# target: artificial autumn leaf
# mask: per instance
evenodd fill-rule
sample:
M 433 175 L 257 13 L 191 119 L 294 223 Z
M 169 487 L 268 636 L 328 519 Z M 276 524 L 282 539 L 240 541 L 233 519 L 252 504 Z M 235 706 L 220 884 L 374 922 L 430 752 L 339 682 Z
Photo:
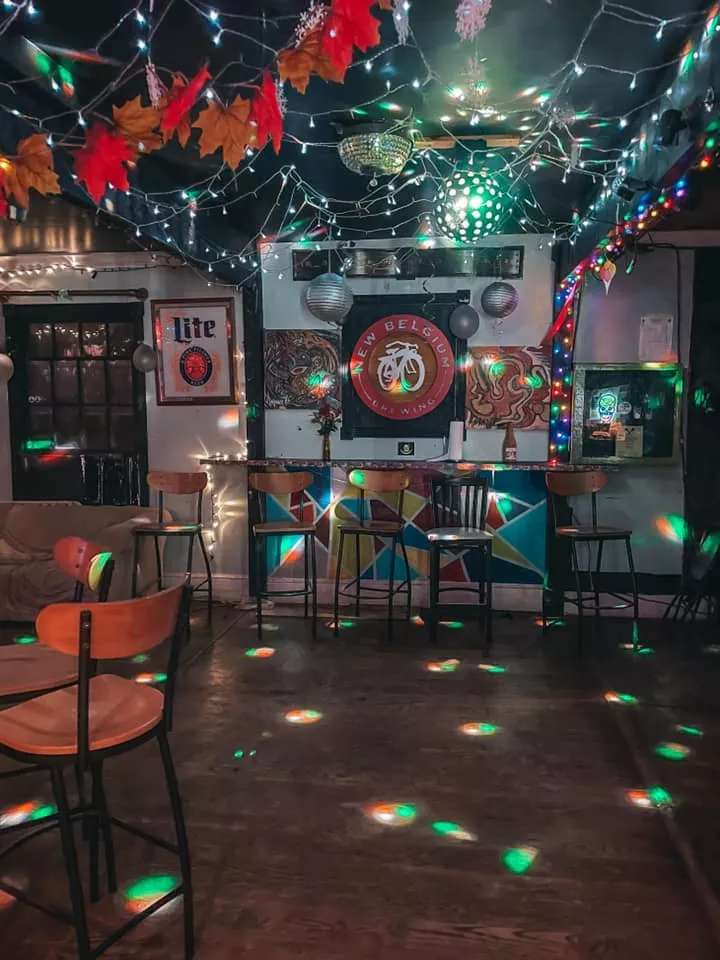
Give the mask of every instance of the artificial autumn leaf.
M 211 77 L 206 64 L 192 80 L 186 83 L 182 78 L 177 75 L 173 77 L 173 85 L 169 94 L 168 104 L 163 110 L 160 124 L 162 131 L 168 134 L 176 130 L 187 116 L 201 92 L 204 85 Z
M 129 185 L 125 163 L 134 159 L 133 153 L 121 137 L 112 133 L 102 124 L 96 123 L 87 132 L 85 145 L 78 150 L 72 151 L 75 156 L 75 169 L 78 180 L 85 183 L 88 193 L 98 204 L 108 184 L 112 184 L 117 189 L 127 190 Z
M 2 188 L 8 198 L 12 195 L 19 206 L 27 208 L 29 204 L 29 192 L 31 188 L 42 194 L 59 194 L 61 191 L 58 179 L 53 168 L 53 154 L 47 143 L 46 136 L 42 134 L 34 134 L 19 142 L 16 155 L 10 160 L 9 169 L 6 170 Z
M 256 144 L 256 128 L 251 126 L 249 122 L 251 102 L 238 96 L 227 108 L 217 100 L 212 101 L 197 117 L 194 126 L 202 131 L 199 142 L 199 151 L 202 158 L 221 148 L 224 162 L 233 169 L 238 166 L 244 155 L 246 147 Z
M 136 154 L 147 154 L 163 146 L 163 138 L 156 130 L 160 121 L 160 111 L 151 106 L 144 106 L 141 101 L 142 97 L 138 96 L 126 102 L 120 106 L 113 106 L 113 117 L 115 125 L 115 132 L 122 137 L 128 147 Z
M 256 139 L 258 148 L 262 148 L 266 143 L 268 139 L 272 139 L 275 151 L 279 153 L 282 140 L 282 116 L 277 97 L 277 90 L 271 74 L 264 70 L 260 87 L 254 95 L 251 103 L 250 122 L 256 126 Z
M 378 5 L 380 9 L 387 11 L 391 11 L 393 8 L 393 0 L 377 0 Z
M 311 74 L 315 74 L 327 81 L 342 83 L 346 72 L 337 69 L 323 49 L 322 38 L 322 28 L 318 27 L 308 32 L 297 47 L 284 50 L 279 53 L 277 60 L 278 70 L 280 79 L 289 82 L 299 93 L 304 94 L 307 88 Z
M 379 22 L 370 12 L 370 7 L 374 5 L 375 0 L 332 0 L 330 10 L 324 22 L 322 39 L 323 48 L 336 68 L 345 71 L 352 62 L 353 46 L 365 52 L 371 47 L 378 45 L 380 41 Z
M 191 134 L 192 124 L 191 118 L 187 115 L 180 122 L 174 130 L 165 130 L 161 128 L 160 133 L 165 143 L 171 139 L 174 132 L 180 144 L 183 148 L 187 143 Z M 174 74 L 171 87 L 166 91 L 159 108 L 161 112 L 186 86 L 186 80 L 179 74 Z

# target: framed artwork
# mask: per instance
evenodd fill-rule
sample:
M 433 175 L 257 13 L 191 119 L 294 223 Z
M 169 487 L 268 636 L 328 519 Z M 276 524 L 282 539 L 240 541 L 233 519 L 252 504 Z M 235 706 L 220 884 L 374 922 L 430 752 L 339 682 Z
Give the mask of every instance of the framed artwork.
M 683 370 L 678 364 L 649 362 L 634 364 L 614 364 L 576 365 L 572 420 L 571 459 L 573 463 L 616 463 L 626 461 L 635 464 L 665 465 L 677 462 L 680 454 L 680 421 L 683 390 Z
M 469 352 L 471 362 L 467 371 L 466 404 L 467 429 L 515 428 L 533 430 L 547 430 L 549 425 L 550 401 L 550 348 L 493 346 L 489 347 L 472 347 Z
M 197 404 L 220 405 L 238 402 L 236 370 L 234 350 L 234 304 L 232 299 L 199 299 L 195 300 L 154 300 L 151 305 L 152 312 L 154 345 L 158 355 L 156 371 L 157 405 Z
M 269 329 L 264 332 L 264 389 L 266 409 L 316 409 L 323 399 L 328 397 L 339 399 L 340 389 L 339 334 L 333 331 L 301 330 L 277 330 Z

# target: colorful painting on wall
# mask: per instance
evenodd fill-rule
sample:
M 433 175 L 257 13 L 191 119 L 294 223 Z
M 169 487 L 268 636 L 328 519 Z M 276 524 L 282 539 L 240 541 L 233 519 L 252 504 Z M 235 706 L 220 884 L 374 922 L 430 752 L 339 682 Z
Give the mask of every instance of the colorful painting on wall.
M 287 410 L 292 409 L 314 409 L 326 396 L 338 399 L 340 394 L 339 355 L 339 334 L 331 332 L 310 330 L 270 330 L 264 332 L 265 386 L 265 409 Z
M 471 363 L 467 372 L 467 428 L 472 429 L 504 428 L 509 425 L 515 428 L 533 430 L 547 430 L 549 425 L 550 401 L 550 349 L 541 347 L 497 347 L 474 347 L 470 349 Z

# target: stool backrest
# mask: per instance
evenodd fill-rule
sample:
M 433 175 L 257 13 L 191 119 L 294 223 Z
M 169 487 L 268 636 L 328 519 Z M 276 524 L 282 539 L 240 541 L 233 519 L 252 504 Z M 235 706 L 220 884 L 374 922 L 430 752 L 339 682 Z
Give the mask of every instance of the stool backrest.
M 597 526 L 598 521 L 597 506 L 597 493 L 607 485 L 609 479 L 608 474 L 602 471 L 586 471 L 582 472 L 548 472 L 545 476 L 546 486 L 551 495 L 551 502 L 555 527 L 558 527 L 558 518 L 562 510 L 559 499 L 564 498 L 589 495 L 591 499 L 592 521 L 593 526 Z M 570 522 L 574 523 L 572 506 L 570 508 Z
M 192 591 L 186 584 L 142 598 L 88 605 L 81 603 L 52 604 L 41 611 L 36 620 L 36 632 L 40 642 L 61 652 L 78 656 L 78 760 L 81 771 L 87 769 L 88 757 L 89 691 L 90 678 L 96 674 L 96 660 L 128 658 L 147 651 L 170 639 L 164 695 L 163 717 L 169 728 L 172 716 L 172 707 L 180 649 L 185 632 Z
M 158 492 L 158 523 L 164 523 L 164 498 L 166 494 L 185 495 L 197 494 L 196 523 L 202 523 L 202 495 L 208 483 L 208 475 L 204 472 L 151 471 L 147 476 L 148 486 Z
M 270 471 L 268 472 L 255 472 L 250 474 L 248 480 L 251 489 L 259 493 L 280 496 L 291 495 L 295 493 L 301 493 L 299 517 L 304 518 L 306 498 L 305 491 L 314 483 L 314 475 L 308 471 Z M 266 508 L 265 495 L 260 498 L 259 514 L 262 522 L 266 521 Z
M 100 545 L 78 537 L 64 537 L 56 542 L 53 549 L 53 557 L 55 564 L 75 581 L 74 602 L 82 600 L 85 587 L 97 593 L 100 602 L 106 602 L 110 587 L 114 566 L 113 554 Z
M 398 495 L 394 512 L 401 521 L 403 517 L 404 493 L 410 483 L 410 475 L 408 471 L 402 470 L 367 470 L 363 468 L 353 468 L 347 475 L 349 484 L 360 490 L 360 523 L 364 523 L 365 513 L 364 505 L 367 494 L 394 493 Z
M 434 477 L 431 481 L 431 495 L 433 511 L 433 522 L 435 527 L 461 527 L 481 530 L 485 528 L 487 518 L 488 496 L 488 477 L 465 475 L 461 477 Z

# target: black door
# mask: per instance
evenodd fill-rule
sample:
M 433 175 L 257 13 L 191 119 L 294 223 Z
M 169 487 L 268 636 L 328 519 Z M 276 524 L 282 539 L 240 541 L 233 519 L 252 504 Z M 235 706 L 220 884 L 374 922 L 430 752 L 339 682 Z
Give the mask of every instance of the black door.
M 147 436 L 144 377 L 132 367 L 132 352 L 143 336 L 143 304 L 95 303 L 5 307 L 7 346 L 15 364 L 15 374 L 8 385 L 14 500 L 74 500 L 90 504 L 147 504 Z

